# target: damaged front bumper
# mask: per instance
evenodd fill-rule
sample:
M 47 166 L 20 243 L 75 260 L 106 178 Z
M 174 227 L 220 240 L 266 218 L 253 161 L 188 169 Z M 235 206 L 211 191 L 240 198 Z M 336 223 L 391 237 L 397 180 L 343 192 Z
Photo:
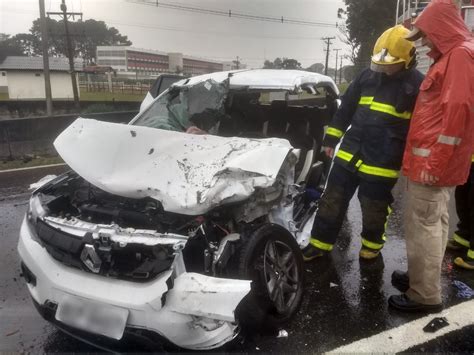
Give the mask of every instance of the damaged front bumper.
M 123 324 L 101 324 L 86 328 L 88 332 L 98 336 L 102 335 L 120 340 L 125 329 L 140 329 L 160 335 L 179 347 L 196 350 L 204 350 L 220 347 L 235 337 L 238 330 L 234 315 L 234 311 L 239 303 L 250 290 L 250 281 L 215 278 L 195 273 L 186 273 L 180 251 L 177 255 L 170 270 L 165 271 L 149 282 L 139 283 L 104 277 L 66 266 L 51 257 L 44 247 L 34 240 L 34 234 L 25 218 L 21 228 L 18 249 L 23 265 L 25 278 L 31 295 L 38 306 L 49 310 L 54 313 L 55 323 L 63 324 L 65 328 L 86 330 L 83 324 L 70 319 L 65 322 L 65 305 L 73 301 L 81 304 L 92 305 L 98 309 L 108 309 L 116 315 L 116 323 L 123 320 Z

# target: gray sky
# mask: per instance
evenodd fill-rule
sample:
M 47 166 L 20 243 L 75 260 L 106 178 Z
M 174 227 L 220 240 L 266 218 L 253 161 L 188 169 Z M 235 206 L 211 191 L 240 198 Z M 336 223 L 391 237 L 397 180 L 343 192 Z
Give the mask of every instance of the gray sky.
M 265 59 L 272 60 L 276 57 L 286 57 L 298 59 L 305 67 L 317 62 L 324 63 L 325 58 L 324 45 L 320 37 L 338 36 L 337 28 L 283 24 L 224 17 L 168 9 L 143 5 L 135 2 L 141 0 L 65 0 L 69 11 L 83 11 L 85 20 L 91 18 L 104 21 L 109 25 L 117 28 L 133 42 L 132 46 L 169 52 L 180 52 L 190 55 L 225 61 L 233 60 L 237 56 L 251 67 L 260 67 Z M 337 23 L 337 9 L 344 6 L 343 0 L 162 0 L 171 3 L 179 3 L 195 7 L 234 11 L 274 17 L 285 17 L 316 22 Z M 38 0 L 0 0 L 0 33 L 14 34 L 28 31 L 33 20 L 39 16 Z M 60 0 L 45 0 L 46 11 L 59 11 Z M 335 52 L 331 51 L 329 67 L 334 67 Z M 333 48 L 346 48 L 337 39 Z

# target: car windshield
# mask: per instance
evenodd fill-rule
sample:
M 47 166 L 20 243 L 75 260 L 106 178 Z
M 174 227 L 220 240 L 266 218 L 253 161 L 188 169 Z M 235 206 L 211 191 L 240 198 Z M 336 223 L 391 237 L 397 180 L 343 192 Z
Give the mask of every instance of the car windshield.
M 175 131 L 185 131 L 188 127 L 195 126 L 207 131 L 212 127 L 225 115 L 224 108 L 224 104 L 228 90 L 227 89 L 227 82 L 219 83 L 213 80 L 208 80 L 191 86 L 180 86 L 172 87 L 151 104 L 149 108 L 142 114 L 138 118 L 133 124 L 136 125 Z

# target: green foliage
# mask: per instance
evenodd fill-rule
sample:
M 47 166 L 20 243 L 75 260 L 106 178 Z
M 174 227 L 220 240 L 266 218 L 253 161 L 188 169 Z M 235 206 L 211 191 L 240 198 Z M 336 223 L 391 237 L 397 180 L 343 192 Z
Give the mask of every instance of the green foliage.
M 99 104 L 94 104 L 90 105 L 81 111 L 82 114 L 92 113 L 96 113 L 111 112 L 116 111 L 116 109 L 113 105 L 101 103 L 97 103 Z
M 103 45 L 130 45 L 133 43 L 128 40 L 127 36 L 121 35 L 119 31 L 113 27 L 108 27 L 105 22 L 91 19 L 85 21 L 69 22 L 68 24 L 70 36 L 72 39 L 72 46 L 76 57 L 80 56 L 88 63 L 95 63 L 96 51 L 96 47 Z M 57 56 L 67 56 L 67 49 L 64 22 L 55 20 L 47 17 L 47 25 L 49 40 L 48 46 L 49 46 L 50 55 Z M 41 34 L 40 19 L 36 19 L 29 32 L 37 39 L 33 46 L 35 54 L 41 54 Z
M 91 19 L 85 21 L 69 22 L 68 25 L 70 36 L 75 57 L 82 57 L 89 64 L 95 62 L 96 52 L 96 47 L 103 45 L 130 45 L 133 43 L 128 40 L 127 36 L 121 35 L 119 31 L 113 27 L 108 27 L 105 22 Z M 0 60 L 3 60 L 2 56 L 23 55 L 27 55 L 31 56 L 42 55 L 42 51 L 40 19 L 35 19 L 29 33 L 20 33 L 0 43 Z M 67 56 L 67 49 L 64 22 L 55 20 L 50 18 L 46 18 L 47 23 L 49 56 Z
M 272 62 L 268 60 L 265 60 L 263 68 L 266 69 L 301 69 L 301 63 L 299 63 L 296 59 L 286 58 L 277 58 Z
M 314 63 L 306 69 L 308 71 L 323 74 L 324 72 L 325 65 L 321 63 Z
M 345 80 L 349 83 L 353 80 L 356 75 L 357 75 L 356 68 L 354 65 L 349 65 L 351 66 L 344 66 L 342 69 L 342 74 Z
M 344 0 L 347 7 L 346 11 L 339 12 L 341 18 L 343 14 L 347 15 L 346 23 L 347 35 L 347 39 L 353 42 L 358 49 L 354 63 L 358 71 L 364 67 L 368 66 L 374 45 L 376 40 L 382 33 L 386 29 L 394 25 L 396 10 L 397 0 Z
M 7 38 L 5 40 L 0 42 L 0 62 L 1 62 L 8 56 L 22 56 L 26 55 L 26 54 L 22 47 L 17 43 L 9 36 L 7 34 Z

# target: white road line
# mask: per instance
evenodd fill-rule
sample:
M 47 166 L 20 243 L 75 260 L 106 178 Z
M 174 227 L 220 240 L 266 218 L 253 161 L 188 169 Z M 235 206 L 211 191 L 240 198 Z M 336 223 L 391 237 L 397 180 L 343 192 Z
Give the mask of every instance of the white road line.
M 12 172 L 16 172 L 30 170 L 45 168 L 55 167 L 60 166 L 64 166 L 67 164 L 63 163 L 57 163 L 59 164 L 54 164 L 38 166 L 29 167 L 13 169 L 4 170 L 0 170 L 0 174 L 3 173 Z
M 440 313 L 431 314 L 400 326 L 380 333 L 373 336 L 356 341 L 352 343 L 332 350 L 327 353 L 360 353 L 364 352 L 379 353 L 395 353 L 403 351 L 415 346 L 422 344 L 456 330 L 458 330 L 469 325 L 474 324 L 474 300 L 470 300 L 449 308 Z M 427 333 L 422 330 L 434 317 L 446 317 L 449 325 L 433 333 Z

